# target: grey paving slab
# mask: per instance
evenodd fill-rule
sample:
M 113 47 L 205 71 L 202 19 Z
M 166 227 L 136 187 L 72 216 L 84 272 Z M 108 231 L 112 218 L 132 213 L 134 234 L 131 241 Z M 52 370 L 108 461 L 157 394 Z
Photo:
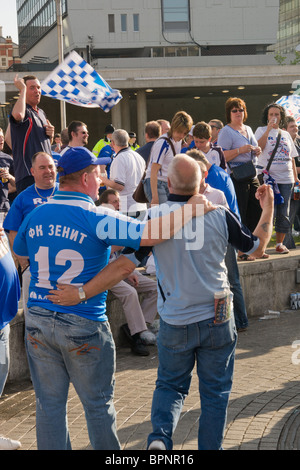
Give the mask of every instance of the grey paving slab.
M 300 311 L 282 311 L 279 318 L 266 320 L 250 319 L 250 325 L 247 331 L 239 334 L 236 355 L 234 382 L 228 412 L 228 419 L 224 442 L 224 450 L 300 450 L 300 345 Z M 140 357 L 132 355 L 129 349 L 119 348 L 117 352 L 117 363 L 115 405 L 117 411 L 118 433 L 123 450 L 145 450 L 147 436 L 151 429 L 150 417 L 152 396 L 155 384 L 157 365 L 157 349 L 153 346 L 149 357 Z M 35 419 L 35 395 L 30 382 L 7 384 L 0 402 L 0 424 L 1 434 L 22 441 L 22 450 L 36 450 Z M 186 400 L 180 420 L 174 436 L 174 450 L 196 450 L 198 421 L 200 412 L 197 378 L 194 373 L 189 396 Z M 89 441 L 83 409 L 73 387 L 71 385 L 68 403 L 68 417 L 73 450 L 90 449 Z

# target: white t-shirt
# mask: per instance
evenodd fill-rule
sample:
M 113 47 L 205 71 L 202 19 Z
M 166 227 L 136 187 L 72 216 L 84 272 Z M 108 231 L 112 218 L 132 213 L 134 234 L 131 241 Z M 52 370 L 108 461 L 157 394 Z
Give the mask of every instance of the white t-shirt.
M 220 157 L 220 155 L 218 151 L 213 148 L 215 147 L 211 147 L 209 151 L 207 153 L 203 152 L 205 156 L 209 162 L 209 163 L 214 164 L 218 166 L 220 166 L 221 162 Z
M 120 193 L 120 211 L 125 213 L 129 212 L 142 211 L 148 209 L 146 204 L 137 203 L 133 198 L 132 195 L 140 181 L 145 171 L 145 160 L 136 152 L 129 148 L 125 148 L 118 152 L 111 165 L 110 170 L 110 179 L 125 187 Z
M 269 170 L 269 174 L 274 178 L 277 183 L 282 184 L 294 183 L 294 177 L 292 159 L 297 157 L 298 153 L 291 137 L 287 131 L 281 129 L 281 137 L 279 145 Z M 262 153 L 258 158 L 257 168 L 258 174 L 262 173 L 262 170 L 265 169 L 269 160 L 276 143 L 278 133 L 278 129 L 271 129 L 270 133 L 269 133 L 266 145 Z M 266 131 L 267 127 L 260 127 L 255 131 L 255 136 L 258 141 Z
M 169 143 L 169 142 L 161 137 L 168 137 L 168 135 L 164 134 L 154 142 L 151 150 L 150 159 L 147 169 L 146 178 L 150 178 L 151 172 L 152 163 L 158 163 L 161 167 L 158 172 L 157 179 L 163 181 L 167 182 L 167 177 L 168 167 L 174 156 L 172 148 Z M 174 146 L 175 151 L 175 155 L 180 154 L 181 150 L 182 141 L 181 140 L 177 142 L 170 138 Z

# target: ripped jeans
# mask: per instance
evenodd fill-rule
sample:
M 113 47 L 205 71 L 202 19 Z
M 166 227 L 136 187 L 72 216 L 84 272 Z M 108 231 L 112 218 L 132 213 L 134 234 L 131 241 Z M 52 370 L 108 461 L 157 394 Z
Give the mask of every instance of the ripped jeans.
M 67 420 L 67 404 L 69 385 L 72 382 L 84 408 L 91 445 L 96 450 L 120 450 L 120 445 L 116 432 L 116 415 L 113 402 L 115 363 L 115 347 L 110 328 L 109 323 L 92 321 L 76 315 L 59 313 L 38 307 L 30 307 L 26 316 L 25 341 L 32 380 L 36 396 L 36 425 L 38 450 L 70 450 L 71 446 Z

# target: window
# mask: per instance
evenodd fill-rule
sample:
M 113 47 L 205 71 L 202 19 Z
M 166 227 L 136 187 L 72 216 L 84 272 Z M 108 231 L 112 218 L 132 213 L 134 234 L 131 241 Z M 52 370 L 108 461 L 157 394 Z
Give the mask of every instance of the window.
M 190 27 L 189 12 L 189 0 L 162 0 L 163 16 L 163 31 L 189 31 Z
M 122 32 L 126 32 L 127 30 L 127 14 L 121 14 L 121 30 Z
M 133 30 L 136 32 L 140 31 L 139 30 L 139 14 L 133 14 Z
M 108 27 L 109 33 L 114 33 L 115 31 L 115 18 L 114 14 L 109 14 L 108 17 Z

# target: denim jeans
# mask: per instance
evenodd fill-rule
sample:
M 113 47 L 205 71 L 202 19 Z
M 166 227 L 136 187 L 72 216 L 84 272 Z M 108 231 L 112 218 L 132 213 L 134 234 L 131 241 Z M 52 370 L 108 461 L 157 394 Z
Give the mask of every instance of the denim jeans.
M 292 233 L 294 223 L 300 207 L 300 202 L 299 200 L 295 200 L 291 198 L 290 205 L 290 209 L 289 218 L 290 224 L 289 231 L 285 236 L 283 243 L 288 249 L 294 249 L 297 247 L 296 246 Z
M 195 362 L 199 381 L 199 388 L 201 403 L 201 413 L 199 421 L 198 440 L 198 450 L 218 450 L 222 448 L 222 444 L 226 422 L 228 402 L 232 386 L 234 362 L 234 354 L 237 336 L 233 316 L 225 322 L 220 324 L 215 324 L 213 319 L 182 326 L 169 325 L 161 319 L 158 340 L 159 365 L 156 386 L 153 397 L 151 416 L 153 431 L 148 438 L 148 447 L 153 440 L 162 440 L 169 451 L 173 448 L 172 437 L 179 419 L 184 400 L 188 394 Z
M 228 274 L 228 278 L 230 285 L 230 289 L 233 294 L 233 306 L 236 328 L 246 328 L 248 325 L 248 321 L 245 302 L 242 288 L 240 283 L 240 279 L 236 252 L 232 245 L 229 244 L 227 250 L 225 257 L 225 263 L 227 268 Z
M 38 307 L 30 307 L 25 320 L 25 341 L 32 380 L 36 396 L 36 418 L 37 442 L 39 450 L 71 450 L 67 419 L 67 401 L 69 385 L 72 382 L 84 408 L 91 445 L 96 450 L 119 450 L 120 446 L 116 432 L 116 415 L 113 402 L 115 362 L 115 346 L 108 322 L 95 322 L 76 315 L 55 312 Z
M 168 199 L 169 193 L 168 186 L 167 182 L 159 180 L 157 180 L 157 188 L 159 200 L 159 204 L 161 204 L 167 201 Z M 151 185 L 150 182 L 150 178 L 147 178 L 144 182 L 144 191 L 147 198 L 150 203 L 152 199 Z
M 10 325 L 8 324 L 1 330 L 0 331 L 0 396 L 2 395 L 5 384 L 7 379 L 9 368 L 9 341 Z
M 290 211 L 290 203 L 292 194 L 293 185 L 292 183 L 288 184 L 277 184 L 281 195 L 284 199 L 284 204 L 276 204 L 274 213 L 275 217 L 275 231 L 279 233 L 288 233 L 290 228 L 290 221 L 289 217 Z

